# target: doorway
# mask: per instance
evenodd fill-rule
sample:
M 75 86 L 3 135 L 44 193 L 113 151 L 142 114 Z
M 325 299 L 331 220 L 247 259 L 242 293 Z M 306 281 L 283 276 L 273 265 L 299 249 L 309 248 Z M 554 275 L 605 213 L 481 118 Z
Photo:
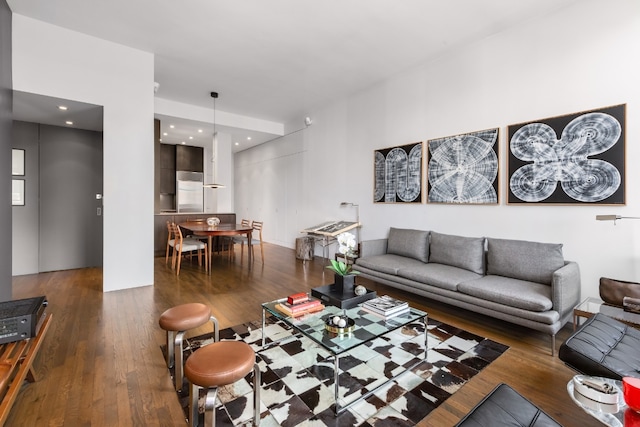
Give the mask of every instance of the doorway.
M 22 92 L 14 90 L 12 145 L 25 151 L 26 172 L 23 176 L 26 204 L 12 207 L 12 275 L 32 274 L 50 271 L 103 266 L 103 209 L 101 196 L 103 191 L 103 136 L 102 132 L 103 110 L 100 106 Z M 58 106 L 66 106 L 66 111 Z M 65 124 L 66 120 L 74 124 Z

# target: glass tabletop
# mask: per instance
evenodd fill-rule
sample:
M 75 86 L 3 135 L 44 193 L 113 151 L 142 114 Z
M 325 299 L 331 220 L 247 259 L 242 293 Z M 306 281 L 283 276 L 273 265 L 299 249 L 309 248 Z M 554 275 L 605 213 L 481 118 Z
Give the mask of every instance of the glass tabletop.
M 276 304 L 284 302 L 286 298 L 262 304 L 263 310 L 278 318 L 335 355 L 342 353 L 392 331 L 419 320 L 424 320 L 426 333 L 427 313 L 413 308 L 407 312 L 386 320 L 379 316 L 364 311 L 358 306 L 345 310 L 329 305 L 320 312 L 303 315 L 299 318 L 289 317 L 275 308 Z M 330 332 L 325 329 L 325 321 L 337 315 L 345 315 L 354 321 L 355 327 L 351 333 L 339 334 Z
M 601 313 L 628 324 L 635 325 L 640 325 L 640 314 L 625 311 L 623 308 L 606 304 L 601 300 L 593 297 L 589 297 L 574 308 L 574 312 L 579 315 L 586 317 L 589 317 L 594 314 Z

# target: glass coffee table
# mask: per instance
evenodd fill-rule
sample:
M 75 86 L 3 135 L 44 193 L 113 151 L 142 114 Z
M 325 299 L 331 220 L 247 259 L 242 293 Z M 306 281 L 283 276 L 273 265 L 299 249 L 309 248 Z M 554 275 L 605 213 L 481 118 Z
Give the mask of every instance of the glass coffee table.
M 588 297 L 573 309 L 573 327 L 575 331 L 579 325 L 579 318 L 589 318 L 598 313 L 604 314 L 612 318 L 634 327 L 640 327 L 640 314 L 625 311 L 622 307 L 613 306 L 605 303 L 601 300 L 593 297 Z
M 322 348 L 328 351 L 333 358 L 334 366 L 334 381 L 335 415 L 339 414 L 355 403 L 369 396 L 404 373 L 414 368 L 427 359 L 427 333 L 428 313 L 412 308 L 406 313 L 387 320 L 373 314 L 361 310 L 359 306 L 344 310 L 333 306 L 328 306 L 321 312 L 305 315 L 299 318 L 288 317 L 275 308 L 276 304 L 284 302 L 287 298 L 262 304 L 262 347 L 267 345 L 264 334 L 267 314 L 272 316 L 288 325 L 298 333 L 310 339 Z M 340 375 L 339 362 L 341 357 L 356 348 L 416 321 L 422 321 L 424 325 L 424 354 L 420 355 L 415 362 L 373 389 L 361 395 L 356 396 L 353 400 L 345 398 L 340 399 L 339 392 L 340 385 L 339 381 Z M 354 321 L 355 326 L 352 332 L 340 334 L 327 331 L 325 327 L 325 319 L 345 315 Z

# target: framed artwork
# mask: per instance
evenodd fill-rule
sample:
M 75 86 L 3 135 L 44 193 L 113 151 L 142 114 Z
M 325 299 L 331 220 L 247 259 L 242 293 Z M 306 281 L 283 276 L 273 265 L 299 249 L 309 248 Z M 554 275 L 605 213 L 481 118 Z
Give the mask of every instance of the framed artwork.
M 499 128 L 486 130 L 429 140 L 427 144 L 427 203 L 476 204 L 498 204 L 498 193 L 499 145 Z
M 12 176 L 25 176 L 25 149 L 12 149 Z
M 591 111 L 582 112 L 530 122 L 508 126 L 509 150 L 508 166 L 509 174 L 509 186 L 508 203 L 587 204 L 598 204 L 621 205 L 625 204 L 625 117 L 626 103 Z
M 21 179 L 12 179 L 12 206 L 25 206 L 25 180 Z
M 377 150 L 374 151 L 374 203 L 422 203 L 422 176 L 423 142 L 413 143 L 413 144 Z

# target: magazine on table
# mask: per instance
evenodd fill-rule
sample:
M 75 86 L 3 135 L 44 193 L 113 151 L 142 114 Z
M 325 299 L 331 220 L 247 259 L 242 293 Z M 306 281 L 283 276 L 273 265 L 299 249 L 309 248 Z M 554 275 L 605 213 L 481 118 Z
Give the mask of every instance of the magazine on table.
M 408 303 L 391 297 L 387 295 L 385 295 L 364 302 L 361 308 L 365 308 L 372 312 L 380 314 L 387 316 L 392 313 L 403 311 L 407 311 L 409 307 Z
M 362 310 L 368 313 L 375 315 L 384 319 L 384 320 L 388 320 L 390 319 L 410 312 L 410 310 L 408 306 L 406 308 L 399 310 L 386 314 L 385 314 L 371 310 L 363 304 L 361 307 Z

